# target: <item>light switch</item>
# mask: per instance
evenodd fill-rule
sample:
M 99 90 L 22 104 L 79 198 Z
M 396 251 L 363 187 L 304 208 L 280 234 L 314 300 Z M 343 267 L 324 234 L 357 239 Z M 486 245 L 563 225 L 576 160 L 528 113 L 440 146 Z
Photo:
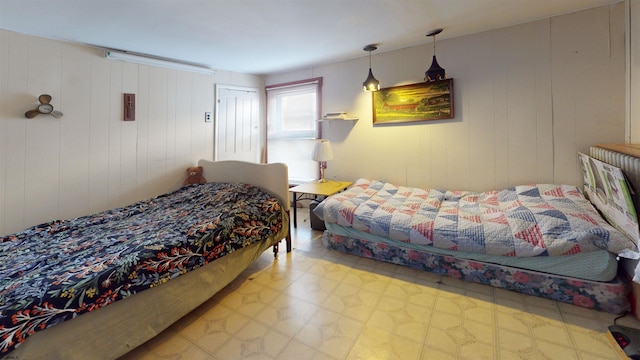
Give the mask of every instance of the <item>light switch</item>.
M 212 122 L 212 113 L 210 112 L 205 112 L 205 122 L 209 123 Z

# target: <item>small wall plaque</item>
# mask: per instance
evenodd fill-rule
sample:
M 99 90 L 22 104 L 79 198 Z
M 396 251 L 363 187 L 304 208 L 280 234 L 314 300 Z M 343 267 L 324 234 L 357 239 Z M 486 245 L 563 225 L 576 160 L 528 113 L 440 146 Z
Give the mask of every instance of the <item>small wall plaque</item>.
M 135 94 L 129 93 L 125 93 L 124 96 L 124 109 L 123 120 L 126 121 L 134 121 L 135 119 Z

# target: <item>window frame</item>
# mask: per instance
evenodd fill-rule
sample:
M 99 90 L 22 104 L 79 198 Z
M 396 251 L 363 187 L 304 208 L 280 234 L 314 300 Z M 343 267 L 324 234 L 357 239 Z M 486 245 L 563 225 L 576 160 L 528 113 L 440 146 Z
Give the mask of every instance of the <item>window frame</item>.
M 316 77 L 308 79 L 265 86 L 266 109 L 267 117 L 267 125 L 266 136 L 267 140 L 290 139 L 316 139 L 321 138 L 321 128 L 318 123 L 318 121 L 321 117 L 322 101 L 322 87 L 323 77 Z M 314 123 L 314 130 L 296 131 L 277 130 L 274 135 L 271 131 L 271 113 L 274 109 L 270 108 L 271 104 L 270 91 L 282 91 L 283 94 L 288 89 L 295 91 L 296 86 L 300 88 L 311 85 L 315 85 L 316 101 L 316 107 Z M 275 125 L 282 129 L 282 123 Z

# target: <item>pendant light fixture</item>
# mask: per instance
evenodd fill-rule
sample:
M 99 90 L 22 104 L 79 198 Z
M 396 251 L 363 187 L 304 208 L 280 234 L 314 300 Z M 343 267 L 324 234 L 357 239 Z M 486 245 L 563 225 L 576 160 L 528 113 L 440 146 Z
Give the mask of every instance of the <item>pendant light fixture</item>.
M 369 52 L 369 70 L 367 79 L 363 83 L 363 90 L 366 92 L 371 92 L 380 90 L 380 85 L 378 80 L 373 76 L 371 68 L 371 52 L 378 48 L 373 44 L 366 46 L 363 50 Z
M 445 69 L 440 66 L 437 61 L 435 51 L 435 36 L 443 31 L 443 29 L 436 29 L 425 35 L 433 37 L 433 54 L 432 63 L 429 69 L 425 73 L 425 81 L 431 81 L 442 80 L 446 78 Z

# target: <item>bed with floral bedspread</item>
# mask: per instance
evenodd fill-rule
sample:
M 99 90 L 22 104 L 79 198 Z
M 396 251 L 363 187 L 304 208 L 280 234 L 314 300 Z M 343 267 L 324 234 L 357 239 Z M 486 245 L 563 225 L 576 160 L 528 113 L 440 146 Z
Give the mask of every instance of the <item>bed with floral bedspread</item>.
M 549 184 L 535 184 L 488 192 L 446 191 L 399 186 L 375 180 L 360 179 L 345 191 L 326 199 L 313 210 L 326 223 L 325 244 L 331 248 L 353 254 L 404 265 L 439 274 L 495 286 L 616 313 L 624 312 L 628 305 L 626 298 L 627 284 L 616 278 L 616 255 L 626 249 L 636 250 L 636 246 L 630 239 L 607 223 L 576 186 Z
M 183 187 L 176 191 L 128 206 L 74 219 L 45 223 L 11 235 L 0 237 L 0 355 L 9 352 L 34 333 L 85 313 L 94 311 L 144 290 L 155 287 L 244 247 L 281 233 L 285 215 L 278 200 L 258 187 L 246 184 L 208 183 Z

